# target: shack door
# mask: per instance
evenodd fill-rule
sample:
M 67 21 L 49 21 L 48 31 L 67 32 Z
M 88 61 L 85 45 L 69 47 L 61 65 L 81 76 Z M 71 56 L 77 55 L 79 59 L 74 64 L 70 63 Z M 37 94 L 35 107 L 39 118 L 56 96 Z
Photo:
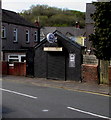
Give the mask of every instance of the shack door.
M 65 57 L 62 52 L 48 52 L 47 55 L 47 78 L 54 79 L 66 80 L 65 79 Z

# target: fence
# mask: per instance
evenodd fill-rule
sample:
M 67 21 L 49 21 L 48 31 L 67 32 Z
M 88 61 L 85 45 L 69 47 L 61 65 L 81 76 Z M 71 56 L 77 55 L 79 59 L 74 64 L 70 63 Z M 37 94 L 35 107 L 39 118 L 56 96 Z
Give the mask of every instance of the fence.
M 26 76 L 26 63 L 14 62 L 15 63 L 4 62 L 3 60 L 2 65 L 2 74 L 5 75 L 15 75 L 22 76 Z M 97 64 L 95 64 L 94 65 L 95 61 L 94 63 L 93 62 L 90 62 L 90 63 L 90 64 L 86 64 L 82 64 L 82 81 L 94 83 L 99 83 L 98 75 Z M 109 66 L 109 84 L 111 84 L 111 66 Z M 93 63 L 93 64 L 92 65 L 91 63 Z
M 92 83 L 98 83 L 98 76 L 97 65 L 93 65 L 83 64 L 82 67 L 82 81 L 85 82 L 92 82 L 90 83 L 94 82 Z
M 83 64 L 82 67 L 82 81 L 85 82 L 98 83 L 99 83 L 98 70 L 97 65 L 93 65 Z M 108 72 L 109 76 L 109 84 L 111 84 L 111 66 L 109 66 L 109 74 Z
M 11 75 L 24 76 L 26 75 L 26 63 L 22 62 L 24 63 L 16 62 L 11 63 L 9 62 L 2 62 L 2 74 L 5 75 Z
M 111 86 L 111 66 L 109 66 L 109 83 Z
M 2 73 L 3 75 L 7 75 L 8 73 L 8 63 L 3 61 L 2 64 Z

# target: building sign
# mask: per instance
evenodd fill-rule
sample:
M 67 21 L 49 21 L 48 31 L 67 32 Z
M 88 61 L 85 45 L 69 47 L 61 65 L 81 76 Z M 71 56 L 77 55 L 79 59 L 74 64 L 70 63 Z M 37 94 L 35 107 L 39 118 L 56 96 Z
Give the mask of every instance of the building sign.
M 69 55 L 69 67 L 75 67 L 75 54 L 71 53 Z
M 61 47 L 44 47 L 44 51 L 62 51 L 63 48 Z
M 47 33 L 47 41 L 50 43 L 54 43 L 55 39 L 55 37 L 53 33 L 49 33 L 48 35 Z

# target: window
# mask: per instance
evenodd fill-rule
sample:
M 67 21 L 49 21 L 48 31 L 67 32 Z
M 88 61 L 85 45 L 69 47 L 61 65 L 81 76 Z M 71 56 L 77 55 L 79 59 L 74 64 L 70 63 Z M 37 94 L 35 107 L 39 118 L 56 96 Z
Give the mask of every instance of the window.
M 37 42 L 38 40 L 37 35 L 37 31 L 35 31 L 34 36 L 34 41 Z
M 2 38 L 6 38 L 6 30 L 5 26 L 2 26 Z
M 8 55 L 8 61 L 11 62 L 26 62 L 26 55 L 22 55 L 12 54 L 13 55 Z
M 29 30 L 26 30 L 26 43 L 29 43 Z
M 11 62 L 19 62 L 19 56 L 17 55 L 8 55 L 8 61 Z
M 13 35 L 13 41 L 16 42 L 18 41 L 17 28 L 14 28 Z

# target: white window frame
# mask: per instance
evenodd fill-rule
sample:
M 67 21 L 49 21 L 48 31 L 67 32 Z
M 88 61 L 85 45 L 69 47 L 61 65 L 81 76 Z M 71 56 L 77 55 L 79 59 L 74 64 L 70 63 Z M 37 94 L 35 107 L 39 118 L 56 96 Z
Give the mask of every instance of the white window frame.
M 38 40 L 38 35 L 36 30 L 34 33 L 34 41 L 37 42 Z
M 21 58 L 24 57 L 26 57 L 26 55 L 22 55 L 14 54 L 10 54 L 12 55 L 8 55 L 8 62 L 10 62 L 10 60 L 18 60 L 15 62 L 21 62 Z
M 29 43 L 30 39 L 29 41 L 29 31 L 30 30 L 26 29 L 26 43 Z
M 12 60 L 15 62 L 15 60 L 18 60 L 16 62 L 19 62 L 19 56 L 15 54 L 11 55 L 8 55 L 8 61 L 9 63 L 11 59 Z
M 13 38 L 14 42 L 18 42 L 18 29 L 16 28 L 14 28 L 13 33 Z
M 2 26 L 2 38 L 6 38 L 6 27 L 4 26 Z

